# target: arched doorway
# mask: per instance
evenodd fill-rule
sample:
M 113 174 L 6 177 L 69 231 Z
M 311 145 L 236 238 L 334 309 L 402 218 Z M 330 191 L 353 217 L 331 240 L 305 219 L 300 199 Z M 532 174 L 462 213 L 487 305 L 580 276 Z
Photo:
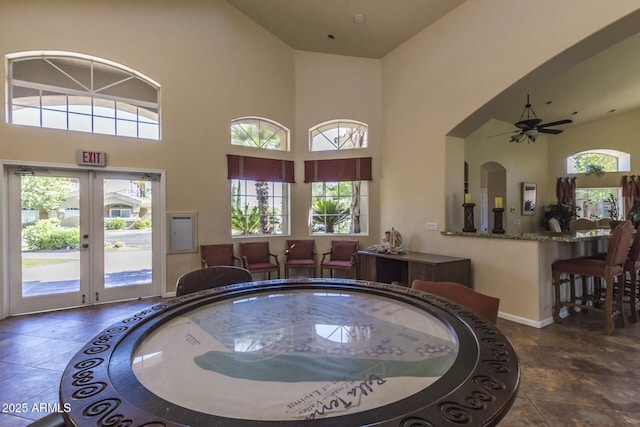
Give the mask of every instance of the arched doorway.
M 488 162 L 481 165 L 480 170 L 480 185 L 481 195 L 480 218 L 480 232 L 487 232 L 494 228 L 494 216 L 489 214 L 495 206 L 494 205 L 495 197 L 501 197 L 503 201 L 503 206 L 508 206 L 506 198 L 506 169 L 500 164 L 496 162 Z M 503 228 L 507 229 L 507 224 L 503 222 Z

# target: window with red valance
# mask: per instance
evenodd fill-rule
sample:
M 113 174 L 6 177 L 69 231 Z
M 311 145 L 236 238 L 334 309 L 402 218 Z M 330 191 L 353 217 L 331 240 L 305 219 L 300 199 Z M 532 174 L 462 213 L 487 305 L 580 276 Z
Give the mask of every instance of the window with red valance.
M 228 177 L 231 183 L 231 232 L 233 237 L 257 235 L 276 235 L 289 234 L 289 184 L 294 182 L 294 161 L 234 155 L 227 154 L 228 168 Z
M 368 181 L 372 180 L 372 162 L 370 157 L 356 158 L 319 160 L 305 161 L 305 183 L 311 183 L 311 216 L 310 233 L 315 234 L 329 233 L 344 234 L 366 234 L 368 230 Z

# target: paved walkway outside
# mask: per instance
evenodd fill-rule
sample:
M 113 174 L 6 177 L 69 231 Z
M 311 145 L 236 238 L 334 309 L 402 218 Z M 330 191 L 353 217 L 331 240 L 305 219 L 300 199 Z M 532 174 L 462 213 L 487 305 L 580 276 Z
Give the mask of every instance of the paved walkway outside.
M 50 264 L 27 268 L 23 268 L 22 296 L 33 296 L 78 291 L 80 287 L 79 276 L 79 251 L 75 251 L 49 251 L 23 252 L 23 259 L 44 260 L 63 260 L 63 262 Z M 123 247 L 118 249 L 110 249 L 106 252 L 105 261 L 105 287 L 111 287 L 149 283 L 151 279 L 151 272 L 152 262 L 150 249 L 145 250 L 138 248 Z

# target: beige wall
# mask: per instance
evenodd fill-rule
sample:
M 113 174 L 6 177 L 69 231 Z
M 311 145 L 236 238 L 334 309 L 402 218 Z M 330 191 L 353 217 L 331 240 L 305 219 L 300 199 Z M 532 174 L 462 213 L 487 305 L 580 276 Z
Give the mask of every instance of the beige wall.
M 538 208 L 546 200 L 545 189 L 547 188 L 548 170 L 547 148 L 549 139 L 543 135 L 533 143 L 522 142 L 518 144 L 509 142 L 509 135 L 493 136 L 514 130 L 513 125 L 495 120 L 491 120 L 482 127 L 465 139 L 465 152 L 464 157 L 469 166 L 469 190 L 474 195 L 475 203 L 479 204 L 481 181 L 481 165 L 490 162 L 496 162 L 506 169 L 506 192 L 504 200 L 503 226 L 507 233 L 539 232 L 540 208 L 535 216 L 521 216 L 521 182 L 535 182 L 539 188 L 537 196 Z M 489 214 L 493 206 L 493 198 L 489 196 Z M 478 205 L 475 210 L 480 210 Z
M 53 2 L 1 2 L 0 7 L 0 54 L 30 50 L 51 49 L 89 54 L 123 64 L 147 75 L 161 84 L 162 140 L 149 141 L 8 125 L 0 121 L 0 159 L 75 164 L 75 149 L 85 149 L 108 152 L 109 166 L 115 167 L 160 169 L 166 171 L 166 208 L 170 211 L 198 211 L 199 243 L 229 241 L 229 190 L 226 175 L 226 153 L 256 155 L 249 150 L 230 146 L 230 119 L 246 115 L 265 116 L 293 129 L 295 125 L 294 51 L 223 1 L 126 1 L 94 2 L 66 0 Z M 172 291 L 178 275 L 199 267 L 198 255 L 193 254 L 167 255 L 167 288 Z M 0 89 L 0 98 L 5 99 L 3 84 Z
M 586 37 L 638 8 L 637 2 L 628 1 L 614 2 L 511 2 L 507 8 L 504 2 L 490 0 L 465 3 L 385 57 L 382 62 L 383 165 L 381 223 L 402 223 L 400 230 L 412 242 L 411 249 L 466 256 L 472 259 L 474 288 L 502 298 L 501 311 L 539 323 L 549 315 L 546 303 L 533 307 L 531 302 L 539 299 L 538 289 L 544 286 L 538 264 L 538 244 L 510 241 L 486 242 L 487 239 L 448 237 L 425 230 L 425 221 L 438 221 L 442 230 L 446 219 L 460 226 L 463 181 L 462 170 L 465 155 L 458 138 L 445 137 L 453 128 L 500 93 L 527 76 L 530 72 Z M 459 171 L 458 179 L 448 168 Z M 533 30 L 524 32 L 520 23 Z M 446 145 L 450 143 L 456 144 L 451 150 Z
M 214 243 L 230 239 L 226 153 L 256 155 L 250 149 L 229 146 L 229 120 L 240 115 L 259 115 L 275 120 L 292 129 L 292 152 L 285 156 L 296 161 L 296 183 L 292 189 L 293 236 L 305 236 L 309 188 L 302 179 L 302 160 L 310 157 L 306 132 L 310 125 L 334 118 L 352 118 L 370 123 L 370 147 L 366 152 L 374 158 L 374 180 L 371 184 L 371 224 L 369 237 L 361 239 L 364 245 L 379 242 L 383 231 L 393 226 L 402 232 L 410 249 L 471 257 L 475 284 L 479 290 L 503 297 L 502 310 L 536 320 L 541 312 L 515 296 L 538 287 L 537 246 L 518 243 L 491 242 L 489 252 L 485 241 L 446 237 L 425 230 L 425 222 L 438 222 L 441 231 L 448 224 L 462 224 L 462 172 L 465 155 L 464 140 L 445 136 L 461 121 L 536 67 L 599 29 L 638 8 L 637 1 L 579 1 L 509 2 L 494 0 L 466 2 L 380 61 L 296 52 L 221 0 L 156 0 L 92 2 L 81 0 L 1 2 L 0 6 L 0 54 L 29 50 L 51 49 L 81 52 L 115 61 L 146 74 L 161 84 L 163 136 L 157 142 L 12 126 L 0 121 L 0 159 L 73 164 L 76 148 L 108 152 L 111 166 L 166 170 L 168 211 L 199 211 L 199 243 Z M 197 254 L 167 255 L 167 282 L 169 291 L 180 274 L 199 266 Z M 272 238 L 275 251 L 283 251 L 285 237 Z M 519 260 L 506 267 L 503 261 L 515 257 Z M 321 249 L 329 242 L 319 239 Z M 4 98 L 4 85 L 0 86 L 0 96 Z
M 217 243 L 231 240 L 229 226 L 229 185 L 226 176 L 226 153 L 271 157 L 277 154 L 230 146 L 229 121 L 238 116 L 255 115 L 276 120 L 291 130 L 291 151 L 283 156 L 295 161 L 296 183 L 291 188 L 292 235 L 270 238 L 272 249 L 282 260 L 287 238 L 308 237 L 308 209 L 310 186 L 304 183 L 304 160 L 324 157 L 326 153 L 309 154 L 308 129 L 315 124 L 336 118 L 360 120 L 370 125 L 369 149 L 357 155 L 374 157 L 374 180 L 370 186 L 370 227 L 373 242 L 379 242 L 379 154 L 381 125 L 380 61 L 294 51 L 223 1 L 119 1 L 87 4 L 83 1 L 64 0 L 54 3 L 44 1 L 18 6 L 3 2 L 0 6 L 0 54 L 30 50 L 51 49 L 84 53 L 120 63 L 149 76 L 161 84 L 162 140 L 148 141 L 7 125 L 0 122 L 0 159 L 74 165 L 75 150 L 80 148 L 108 152 L 109 167 L 166 170 L 166 207 L 168 211 L 198 211 L 198 243 Z M 179 275 L 199 267 L 198 254 L 172 254 L 166 256 L 166 289 L 171 292 Z M 331 237 L 318 237 L 318 253 L 328 250 Z M 372 244 L 365 235 L 361 240 L 363 247 Z M 2 84 L 0 95 L 4 100 L 4 88 Z
M 304 160 L 319 159 L 337 156 L 335 152 L 320 152 L 310 153 L 309 148 L 309 129 L 317 124 L 336 119 L 351 119 L 369 124 L 368 148 L 356 152 L 349 150 L 338 154 L 339 157 L 373 157 L 373 179 L 369 184 L 369 203 L 370 219 L 368 236 L 358 236 L 361 248 L 380 242 L 379 208 L 380 202 L 379 190 L 380 174 L 381 112 L 380 60 L 367 59 L 325 54 L 297 51 L 295 55 L 295 87 L 296 125 L 292 136 L 295 143 L 296 173 L 296 185 L 292 187 L 292 211 L 295 215 L 292 226 L 292 235 L 299 237 L 308 236 L 308 212 L 311 192 L 310 184 L 304 184 Z M 329 251 L 331 236 L 314 236 L 319 253 Z
M 638 144 L 638 123 L 640 123 L 640 110 L 616 115 L 580 126 L 573 126 L 554 138 L 549 145 L 549 176 L 556 178 L 562 176 L 569 176 L 566 172 L 566 158 L 574 153 L 592 149 L 613 149 L 629 153 L 631 157 L 631 172 L 607 173 L 599 177 L 593 174 L 587 176 L 583 174 L 577 174 L 577 186 L 582 187 L 615 187 L 619 186 L 622 175 L 640 175 L 640 165 L 638 161 L 640 157 L 640 144 Z M 552 202 L 555 194 L 555 180 L 552 181 L 547 192 L 548 196 L 547 203 Z

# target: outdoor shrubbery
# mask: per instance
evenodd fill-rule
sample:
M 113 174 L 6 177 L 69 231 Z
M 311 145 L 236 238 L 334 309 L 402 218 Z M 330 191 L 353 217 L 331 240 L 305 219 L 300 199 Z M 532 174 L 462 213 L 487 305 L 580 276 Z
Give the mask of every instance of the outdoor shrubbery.
M 151 220 L 147 219 L 137 219 L 133 225 L 133 228 L 137 230 L 146 229 L 150 227 L 151 227 Z
M 44 250 L 67 249 L 77 249 L 79 246 L 79 227 L 60 227 L 58 219 L 38 220 L 34 225 L 25 227 L 24 232 L 24 239 L 27 245 L 30 250 Z
M 104 225 L 105 223 L 105 229 L 108 230 L 120 230 L 125 228 L 126 223 L 125 219 L 116 217 L 114 218 L 105 218 Z

